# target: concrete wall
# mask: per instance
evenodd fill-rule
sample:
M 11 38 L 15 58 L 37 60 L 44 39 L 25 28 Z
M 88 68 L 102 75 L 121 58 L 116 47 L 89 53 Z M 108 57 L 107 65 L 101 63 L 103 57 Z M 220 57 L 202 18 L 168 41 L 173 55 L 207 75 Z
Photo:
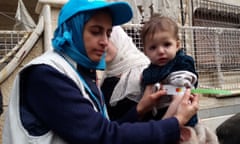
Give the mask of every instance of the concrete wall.
M 132 21 L 129 23 L 140 23 L 140 22 L 148 20 L 151 15 L 150 13 L 152 12 L 171 17 L 173 19 L 181 25 L 181 7 L 180 3 L 182 2 L 183 5 L 182 5 L 185 12 L 184 15 L 186 18 L 185 26 L 186 24 L 187 26 L 191 25 L 192 18 L 191 20 L 192 15 L 191 12 L 192 12 L 191 3 L 193 1 L 189 0 L 160 0 L 162 1 L 156 0 L 123 0 L 128 2 L 132 5 L 134 12 L 134 17 Z M 238 0 L 211 0 L 214 2 L 219 2 L 232 5 L 240 6 L 240 1 Z M 119 1 L 117 0 L 111 0 L 114 1 Z M 142 11 L 138 10 L 141 9 Z

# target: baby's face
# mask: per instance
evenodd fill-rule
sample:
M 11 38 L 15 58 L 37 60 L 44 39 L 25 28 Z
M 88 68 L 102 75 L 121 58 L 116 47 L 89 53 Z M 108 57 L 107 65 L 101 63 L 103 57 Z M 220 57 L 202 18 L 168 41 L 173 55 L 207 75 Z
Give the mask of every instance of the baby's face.
M 148 56 L 152 63 L 156 65 L 162 66 L 166 64 L 173 59 L 176 55 L 176 54 L 180 47 L 180 41 L 175 38 L 170 32 L 164 31 L 159 31 L 154 34 L 149 34 L 146 36 L 144 48 L 144 52 L 146 56 Z

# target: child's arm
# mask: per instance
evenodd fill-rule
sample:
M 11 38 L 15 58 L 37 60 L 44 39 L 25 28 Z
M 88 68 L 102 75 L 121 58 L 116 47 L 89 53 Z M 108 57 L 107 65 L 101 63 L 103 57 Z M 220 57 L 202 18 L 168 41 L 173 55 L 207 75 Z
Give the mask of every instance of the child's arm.
M 195 83 L 197 82 L 197 77 L 194 73 L 187 71 L 176 71 L 174 72 L 173 72 L 167 77 L 165 81 L 167 81 L 167 83 L 172 85 L 177 86 L 189 88 L 193 88 Z

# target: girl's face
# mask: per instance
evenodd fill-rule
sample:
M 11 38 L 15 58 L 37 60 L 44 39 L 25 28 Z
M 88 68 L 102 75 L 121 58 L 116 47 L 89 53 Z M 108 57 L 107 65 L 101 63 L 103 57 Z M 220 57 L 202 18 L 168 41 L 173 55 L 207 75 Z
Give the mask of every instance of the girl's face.
M 101 59 L 106 50 L 107 44 L 108 46 L 109 39 L 112 29 L 112 19 L 110 15 L 108 13 L 104 12 L 97 12 L 97 13 L 93 15 L 91 19 L 86 23 L 84 28 L 83 35 L 84 44 L 86 51 L 87 55 L 91 60 L 95 62 L 99 62 Z
M 172 33 L 165 31 L 159 31 L 152 35 L 153 34 L 150 34 L 146 35 L 144 48 L 144 52 L 146 56 L 148 56 L 151 62 L 156 65 L 162 66 L 166 64 L 173 59 L 176 55 L 176 54 L 180 47 L 180 41 L 175 38 Z

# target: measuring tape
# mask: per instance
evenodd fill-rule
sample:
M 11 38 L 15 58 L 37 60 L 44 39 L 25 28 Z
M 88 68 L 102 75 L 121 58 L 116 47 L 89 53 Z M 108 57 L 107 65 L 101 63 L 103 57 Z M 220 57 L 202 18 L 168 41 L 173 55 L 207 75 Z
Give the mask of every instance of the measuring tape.
M 230 95 L 232 94 L 231 91 L 226 90 L 214 89 L 198 88 L 194 89 L 191 89 L 191 93 L 196 94 L 209 94 L 224 95 Z M 180 87 L 172 85 L 162 85 L 163 89 L 165 89 L 166 90 L 168 95 L 184 95 L 186 88 L 184 87 Z M 158 88 L 155 89 L 159 89 L 160 87 L 160 85 L 156 85 L 154 86 Z

